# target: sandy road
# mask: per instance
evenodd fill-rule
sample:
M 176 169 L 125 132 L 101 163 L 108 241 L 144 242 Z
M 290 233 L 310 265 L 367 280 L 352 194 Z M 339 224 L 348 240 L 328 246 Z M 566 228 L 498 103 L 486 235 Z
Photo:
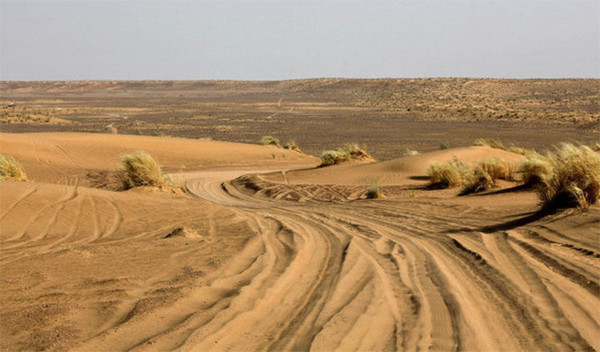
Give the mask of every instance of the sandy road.
M 260 250 L 244 253 L 238 259 L 252 264 L 243 271 L 230 304 L 209 322 L 193 332 L 181 347 L 198 350 L 224 349 L 269 350 L 599 350 L 600 323 L 598 285 L 599 255 L 579 231 L 552 230 L 554 219 L 541 221 L 507 231 L 484 233 L 479 230 L 498 222 L 499 216 L 484 210 L 416 200 L 404 201 L 359 201 L 344 203 L 309 203 L 277 202 L 251 197 L 226 181 L 233 174 L 220 174 L 212 177 L 187 181 L 187 191 L 200 198 L 230 207 L 256 222 L 259 235 L 251 246 L 258 246 Z

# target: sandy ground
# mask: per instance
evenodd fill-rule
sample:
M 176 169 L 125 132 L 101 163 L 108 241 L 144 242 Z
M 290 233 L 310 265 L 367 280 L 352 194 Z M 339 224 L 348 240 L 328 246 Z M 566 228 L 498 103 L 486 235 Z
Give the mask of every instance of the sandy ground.
M 570 211 L 546 215 L 539 214 L 535 195 L 510 183 L 481 195 L 456 197 L 457 190 L 429 190 L 424 187 L 425 170 L 431 161 L 444 161 L 456 156 L 466 162 L 475 162 L 484 157 L 499 156 L 518 164 L 519 155 L 483 147 L 459 148 L 380 162 L 316 168 L 317 158 L 270 147 L 174 138 L 66 133 L 0 134 L 0 152 L 19 158 L 31 175 L 30 183 L 0 181 L 0 349 L 5 350 L 74 350 L 78 351 L 163 350 L 221 351 L 226 350 L 331 350 L 538 351 L 600 350 L 599 243 L 600 212 L 597 206 L 585 212 Z M 91 187 L 99 173 L 111 174 L 125 151 L 149 150 L 169 172 L 175 186 L 166 192 L 146 189 L 121 192 Z M 375 180 L 383 186 L 384 199 L 364 200 L 365 187 Z

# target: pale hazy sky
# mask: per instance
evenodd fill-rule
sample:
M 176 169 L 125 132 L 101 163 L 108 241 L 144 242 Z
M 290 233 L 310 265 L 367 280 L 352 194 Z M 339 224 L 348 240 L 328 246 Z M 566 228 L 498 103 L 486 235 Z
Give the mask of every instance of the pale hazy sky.
M 263 80 L 320 77 L 489 77 L 524 78 L 600 77 L 600 1 L 396 1 L 392 2 L 256 1 L 185 2 L 181 1 L 0 1 L 0 80 L 151 79 L 228 79 Z

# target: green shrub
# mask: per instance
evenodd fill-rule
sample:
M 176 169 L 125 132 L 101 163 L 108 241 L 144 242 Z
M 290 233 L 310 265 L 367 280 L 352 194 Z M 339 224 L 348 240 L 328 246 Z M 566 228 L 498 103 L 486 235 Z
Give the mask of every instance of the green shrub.
M 23 167 L 16 159 L 0 154 L 0 180 L 4 180 L 27 181 L 27 177 Z
M 263 136 L 260 141 L 261 144 L 264 145 L 271 145 L 281 148 L 282 146 L 278 138 L 271 136 Z
M 462 162 L 455 158 L 454 160 L 443 163 L 436 162 L 432 163 L 427 171 L 431 188 L 432 187 L 441 188 L 447 188 L 459 186 L 463 183 L 464 177 L 468 169 Z
M 161 171 L 160 167 L 157 162 L 153 159 L 151 155 L 144 151 L 139 151 L 129 154 L 123 155 L 121 159 L 123 168 L 117 170 L 117 174 L 123 190 L 125 190 L 136 187 L 144 186 L 163 187 L 166 183 Z

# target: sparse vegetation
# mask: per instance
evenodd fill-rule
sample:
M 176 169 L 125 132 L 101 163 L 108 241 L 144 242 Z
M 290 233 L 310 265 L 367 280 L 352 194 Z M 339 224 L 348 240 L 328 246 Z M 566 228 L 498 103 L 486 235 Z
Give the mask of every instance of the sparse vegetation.
M 27 181 L 27 177 L 23 167 L 16 159 L 0 154 L 0 180 Z
M 124 155 L 122 156 L 121 160 L 123 167 L 117 170 L 118 177 L 121 184 L 121 189 L 126 190 L 131 188 L 143 186 L 162 187 L 166 184 L 165 178 L 162 174 L 160 167 L 156 161 L 151 155 L 144 151 L 138 151 L 133 153 Z
M 551 164 L 547 158 L 537 153 L 528 155 L 522 162 L 519 169 L 519 173 L 521 173 L 521 179 L 525 185 L 533 186 L 537 186 L 547 182 L 552 174 L 553 173 Z
M 282 148 L 282 146 L 279 139 L 273 136 L 269 136 L 271 135 L 267 136 L 263 136 L 260 141 L 261 144 L 264 145 L 271 145 L 275 146 L 279 148 Z
M 504 160 L 500 158 L 494 157 L 492 158 L 486 158 L 481 161 L 478 166 L 490 176 L 494 180 L 498 179 L 511 180 L 512 178 L 512 173 L 509 164 Z
M 445 142 L 441 142 L 443 143 L 440 143 L 439 148 L 441 150 L 445 150 L 450 148 L 450 147 L 449 143 Z
M 428 170 L 428 175 L 431 187 L 440 188 L 447 188 L 459 186 L 462 184 L 466 173 L 468 172 L 468 168 L 458 159 L 454 157 L 454 160 L 443 163 L 435 162 L 431 164 Z
M 409 149 L 406 149 L 404 152 L 404 156 L 415 156 L 421 154 L 418 151 Z
M 480 138 L 475 140 L 474 145 L 479 146 L 486 146 L 497 149 L 506 150 L 508 150 L 507 149 L 501 141 L 497 139 L 493 138 Z
M 364 160 L 373 161 L 375 160 L 367 151 L 356 144 L 352 143 L 353 144 L 346 144 L 336 150 L 332 150 L 324 151 L 321 156 L 322 163 L 321 166 L 327 166 L 332 165 L 339 164 L 346 161 L 353 160 Z
M 480 166 L 477 166 L 470 172 L 465 175 L 464 181 L 463 188 L 460 195 L 464 195 L 474 193 L 482 192 L 490 189 L 495 186 L 495 181 L 485 169 Z
M 382 195 L 381 187 L 379 185 L 375 180 L 367 189 L 366 194 L 367 199 L 376 199 L 381 197 Z
M 299 147 L 295 141 L 288 141 L 285 146 L 285 149 L 292 150 L 297 152 L 302 153 L 302 151 Z
M 564 144 L 553 153 L 548 153 L 546 157 L 529 158 L 523 163 L 522 170 L 528 170 L 527 179 L 534 184 L 543 208 L 549 209 L 573 207 L 586 208 L 598 202 L 600 195 L 600 156 L 588 146 L 577 146 L 570 144 Z

